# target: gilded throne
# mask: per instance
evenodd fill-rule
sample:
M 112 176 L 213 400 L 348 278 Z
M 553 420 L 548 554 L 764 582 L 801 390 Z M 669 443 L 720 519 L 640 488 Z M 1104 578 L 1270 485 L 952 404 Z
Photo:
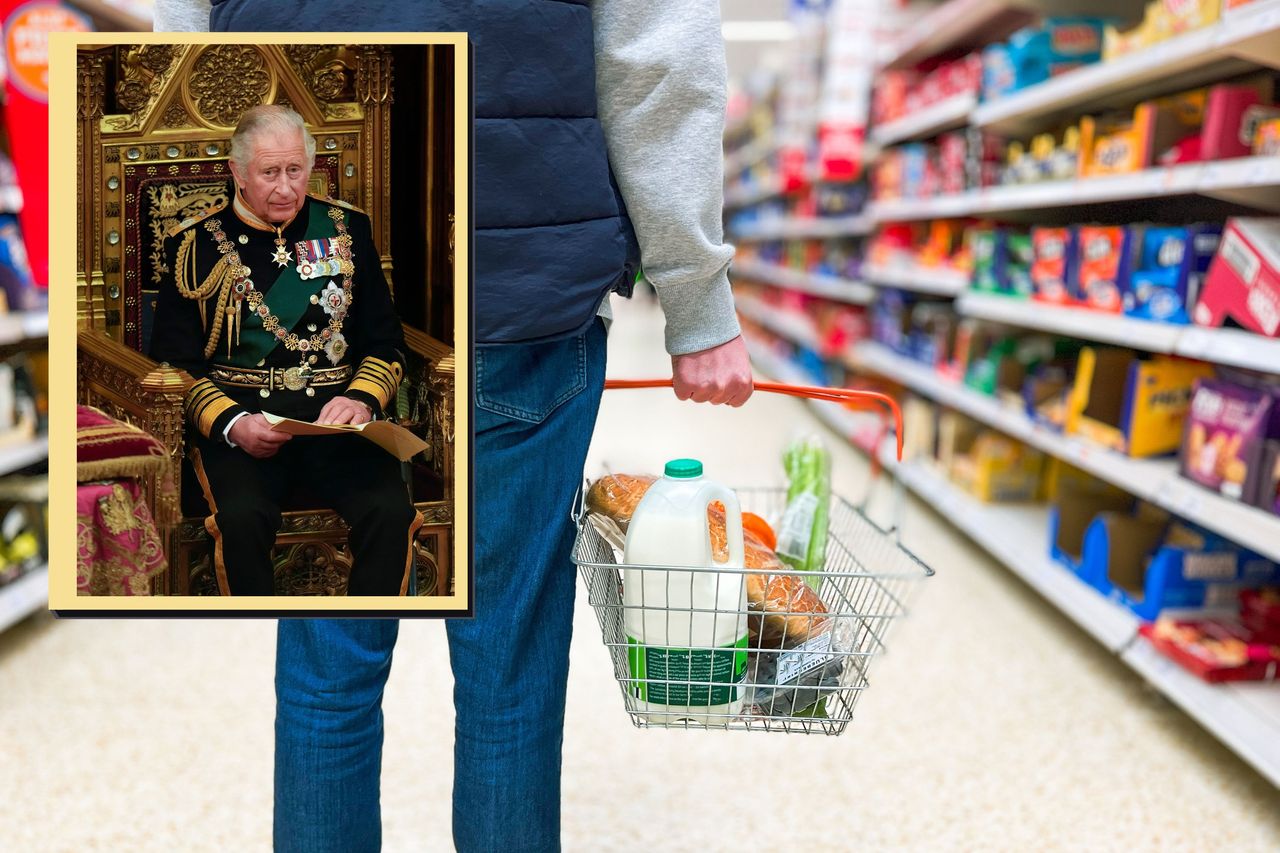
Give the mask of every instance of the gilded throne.
M 78 399 L 156 435 L 168 450 L 165 470 L 143 482 L 165 550 L 170 570 L 153 583 L 154 594 L 217 594 L 211 543 L 202 521 L 209 511 L 184 461 L 182 402 L 191 377 L 147 357 L 156 289 L 164 268 L 161 240 L 169 226 L 227 201 L 231 189 L 226 161 L 228 139 L 245 108 L 261 103 L 286 103 L 302 115 L 318 142 L 312 190 L 363 208 L 371 217 L 383 267 L 395 291 L 421 287 L 430 306 L 429 270 L 452 271 L 450 164 L 428 145 L 417 149 L 433 179 L 410 200 L 426 233 L 412 235 L 438 257 L 415 278 L 395 271 L 389 249 L 392 242 L 392 51 L 382 46 L 268 45 L 137 45 L 82 48 L 78 58 L 78 232 L 77 237 Z M 404 328 L 410 362 L 395 407 L 398 420 L 425 439 L 430 448 L 406 466 L 406 480 L 426 521 L 416 542 L 416 593 L 449 594 L 452 582 L 454 360 L 451 347 L 414 326 L 430 327 L 422 314 Z M 345 526 L 335 512 L 314 507 L 303 494 L 290 500 L 274 552 L 277 594 L 342 594 L 350 566 Z M 440 76 L 433 71 L 422 86 L 408 85 L 408 109 L 429 115 L 440 103 L 428 91 Z M 451 273 L 437 277 L 451 290 Z M 424 67 L 442 67 L 430 56 Z

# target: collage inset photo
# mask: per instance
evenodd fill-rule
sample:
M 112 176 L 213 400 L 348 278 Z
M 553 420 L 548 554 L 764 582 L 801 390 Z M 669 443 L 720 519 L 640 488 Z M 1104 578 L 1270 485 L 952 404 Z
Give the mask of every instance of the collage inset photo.
M 53 171 L 53 257 L 76 288 L 61 288 L 51 304 L 51 321 L 74 352 L 54 346 L 55 409 L 62 375 L 75 390 L 76 431 L 51 436 L 53 478 L 52 539 L 70 542 L 70 452 L 75 446 L 75 559 L 51 560 L 51 606 L 56 610 L 464 612 L 469 608 L 467 509 L 468 290 L 467 217 L 469 113 L 467 43 L 463 36 L 424 34 L 351 44 L 309 42 L 306 36 L 227 43 L 208 36 L 57 35 L 51 48 L 51 126 L 68 168 Z

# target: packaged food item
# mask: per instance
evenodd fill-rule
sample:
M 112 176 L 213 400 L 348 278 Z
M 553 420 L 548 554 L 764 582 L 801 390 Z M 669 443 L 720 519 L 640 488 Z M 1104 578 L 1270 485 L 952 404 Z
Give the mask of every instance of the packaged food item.
M 592 483 L 586 496 L 585 505 L 588 511 L 607 516 L 617 523 L 624 532 L 636 507 L 645 493 L 658 478 L 652 475 L 606 474 Z
M 1264 118 L 1258 122 L 1253 139 L 1252 153 L 1257 156 L 1269 156 L 1280 155 L 1280 115 L 1273 117 Z
M 1243 625 L 1254 633 L 1261 641 L 1273 644 L 1280 644 L 1280 587 L 1269 586 L 1258 589 L 1247 589 L 1240 592 L 1241 616 Z
M 753 716 L 823 716 L 821 704 L 824 698 L 838 688 L 846 655 L 840 653 L 840 641 L 834 631 L 826 630 L 787 650 L 776 652 L 765 650 L 752 653 L 749 658 L 746 680 L 748 686 L 744 700 L 744 713 Z
M 1183 324 L 1190 323 L 1191 309 L 1220 242 L 1223 226 L 1216 224 L 1200 224 L 1190 226 L 1168 227 L 1147 227 L 1142 233 L 1140 248 L 1123 297 L 1125 314 L 1141 318 Z
M 1033 258 L 1030 274 L 1034 297 L 1040 300 L 1058 304 L 1068 304 L 1075 301 L 1069 285 L 1074 282 L 1075 266 L 1078 261 L 1077 234 L 1075 227 L 1033 227 L 1031 233 Z
M 1275 418 L 1273 397 L 1263 390 L 1223 380 L 1205 380 L 1196 383 L 1187 420 L 1180 462 L 1182 475 L 1228 497 L 1248 502 L 1255 495 L 1259 480 L 1263 478 L 1263 447 L 1280 416 Z
M 746 672 L 748 638 L 745 578 L 742 573 L 688 570 L 717 568 L 707 533 L 707 512 L 714 501 L 725 507 L 728 558 L 725 568 L 745 567 L 744 541 L 739 503 L 731 489 L 704 478 L 700 461 L 680 458 L 667 463 L 663 477 L 650 485 L 632 513 L 627 530 L 622 571 L 624 616 L 627 637 L 631 711 L 654 723 L 688 720 L 713 724 L 740 713 L 742 702 L 740 687 Z
M 1141 625 L 1140 631 L 1157 649 L 1203 680 L 1212 683 L 1263 679 L 1273 676 L 1280 665 L 1280 646 L 1262 642 L 1250 631 L 1229 619 L 1181 620 L 1161 618 L 1154 623 Z
M 1076 268 L 1076 289 L 1087 307 L 1118 314 L 1123 308 L 1122 295 L 1127 287 L 1135 241 L 1140 238 L 1141 226 L 1080 226 L 1078 230 L 1078 244 L 1079 256 Z
M 1136 457 L 1160 455 L 1176 451 L 1179 445 L 1196 381 L 1213 375 L 1213 367 L 1204 363 L 1158 355 L 1146 359 L 1127 349 L 1084 347 L 1081 351 L 1068 412 L 1067 432 L 1079 434 L 1102 446 Z
M 1204 326 L 1222 327 L 1229 318 L 1249 330 L 1272 337 L 1280 336 L 1280 218 L 1237 218 L 1228 219 L 1218 251 L 1210 266 L 1194 312 L 1195 323 Z
M 821 438 L 811 435 L 792 442 L 783 453 L 783 464 L 789 480 L 787 504 L 778 532 L 778 557 L 797 570 L 815 573 L 805 580 L 816 591 L 821 583 L 820 572 L 824 569 L 830 505 L 831 458 Z
M 1107 21 L 1097 18 L 1075 17 L 1047 17 L 1039 26 L 1026 28 L 1011 35 L 1007 43 L 992 45 L 983 51 L 983 99 L 991 100 L 1041 82 L 1086 64 L 1097 62 L 1101 58 L 1102 34 Z
M 1157 156 L 1186 139 L 1197 138 L 1204 119 L 1207 90 L 1200 89 L 1141 103 L 1130 113 L 1118 111 L 1082 118 L 1080 122 L 1080 176 L 1085 177 L 1128 173 L 1145 169 L 1155 164 Z

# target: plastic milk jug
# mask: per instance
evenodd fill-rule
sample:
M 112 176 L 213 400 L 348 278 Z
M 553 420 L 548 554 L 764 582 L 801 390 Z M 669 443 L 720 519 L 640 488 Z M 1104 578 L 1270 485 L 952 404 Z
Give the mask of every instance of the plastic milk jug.
M 623 576 L 623 598 L 630 678 L 629 703 L 631 710 L 654 724 L 689 720 L 710 725 L 725 725 L 742 707 L 741 684 L 746 672 L 748 639 L 745 574 L 717 571 L 717 567 L 744 567 L 744 547 L 740 506 L 731 489 L 703 478 L 701 461 L 679 458 L 666 464 L 664 476 L 650 487 L 633 512 L 625 542 Z M 729 562 L 714 563 L 707 516 L 708 505 L 719 500 L 726 509 Z M 702 569 L 691 571 L 644 568 L 639 566 L 676 566 Z

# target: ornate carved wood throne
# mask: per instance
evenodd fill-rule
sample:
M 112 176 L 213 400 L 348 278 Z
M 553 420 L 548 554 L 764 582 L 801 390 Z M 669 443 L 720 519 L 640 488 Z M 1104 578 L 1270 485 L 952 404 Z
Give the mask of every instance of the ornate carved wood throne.
M 312 189 L 359 206 L 371 215 L 384 269 L 395 286 L 390 254 L 392 55 L 383 46 L 197 46 L 136 45 L 82 49 L 79 55 L 77 301 L 79 326 L 78 399 L 141 427 L 162 440 L 170 452 L 167 472 L 145 484 L 171 567 L 152 589 L 157 594 L 216 594 L 211 542 L 202 523 L 208 508 L 184 467 L 182 401 L 191 377 L 146 357 L 156 290 L 163 271 L 162 236 L 168 227 L 227 199 L 231 189 L 226 157 L 230 134 L 246 108 L 262 103 L 288 104 L 302 115 L 318 142 Z M 426 439 L 431 448 L 405 467 L 416 505 L 427 519 L 417 540 L 417 593 L 449 594 L 452 571 L 453 354 L 450 347 L 419 330 L 405 326 L 410 361 L 396 407 L 399 421 Z M 275 554 L 278 594 L 341 594 L 350 565 L 345 524 L 330 510 L 307 508 L 304 502 L 287 507 Z M 400 275 L 399 287 L 427 287 L 425 280 Z

